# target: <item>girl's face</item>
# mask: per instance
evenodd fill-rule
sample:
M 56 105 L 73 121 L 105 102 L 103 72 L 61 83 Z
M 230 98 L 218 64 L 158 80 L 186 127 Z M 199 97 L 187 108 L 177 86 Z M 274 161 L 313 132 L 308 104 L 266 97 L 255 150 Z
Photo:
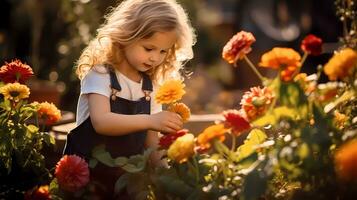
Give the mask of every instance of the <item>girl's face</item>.
M 123 64 L 128 66 L 138 71 L 144 72 L 149 70 L 162 64 L 165 59 L 167 55 L 169 50 L 173 47 L 177 39 L 177 35 L 175 31 L 167 31 L 165 32 L 158 32 L 154 33 L 151 37 L 141 39 L 134 43 L 128 46 L 124 49 L 124 53 L 125 59 Z

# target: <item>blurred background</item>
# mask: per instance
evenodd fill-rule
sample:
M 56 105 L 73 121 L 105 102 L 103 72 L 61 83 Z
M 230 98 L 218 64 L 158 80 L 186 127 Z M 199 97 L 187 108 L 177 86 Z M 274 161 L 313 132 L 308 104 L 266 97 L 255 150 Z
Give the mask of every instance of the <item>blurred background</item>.
M 239 62 L 237 67 L 228 64 L 221 58 L 222 48 L 235 33 L 241 30 L 252 32 L 257 40 L 252 46 L 253 50 L 248 56 L 256 65 L 259 61 L 260 56 L 274 47 L 291 47 L 300 52 L 300 41 L 311 32 L 324 40 L 324 55 L 317 57 L 309 57 L 302 70 L 309 73 L 316 71 L 317 64 L 325 64 L 338 43 L 338 38 L 341 34 L 341 24 L 335 14 L 334 0 L 185 0 L 178 0 L 188 12 L 196 31 L 198 40 L 194 48 L 195 58 L 185 66 L 193 73 L 186 81 L 186 89 L 187 93 L 183 101 L 190 107 L 193 114 L 203 114 L 218 113 L 226 109 L 237 108 L 243 92 L 251 87 L 260 84 L 258 79 L 245 62 Z M 29 83 L 31 90 L 30 100 L 54 102 L 62 110 L 75 112 L 79 91 L 79 81 L 74 72 L 74 64 L 82 50 L 95 34 L 95 31 L 104 20 L 103 15 L 107 12 L 109 7 L 117 5 L 120 1 L 114 0 L 0 0 L 0 57 L 1 65 L 17 58 L 30 65 L 34 70 L 35 76 Z M 266 76 L 273 76 L 271 71 L 258 68 Z

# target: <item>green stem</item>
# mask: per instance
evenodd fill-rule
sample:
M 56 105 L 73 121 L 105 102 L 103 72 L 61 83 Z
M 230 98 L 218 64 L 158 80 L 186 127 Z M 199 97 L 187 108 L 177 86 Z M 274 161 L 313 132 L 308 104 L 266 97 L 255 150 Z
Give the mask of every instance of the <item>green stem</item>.
M 233 151 L 235 151 L 236 142 L 236 138 L 234 134 L 232 132 L 231 134 L 232 138 L 232 142 L 231 151 L 235 152 Z
M 254 65 L 245 54 L 243 57 L 246 62 L 247 62 L 250 67 L 255 73 L 261 81 L 263 85 L 265 79 L 256 68 Z
M 302 67 L 308 55 L 307 51 L 306 53 L 305 51 L 304 54 L 302 58 L 300 64 L 301 62 L 301 66 L 300 69 Z
M 196 182 L 199 183 L 199 173 L 200 175 L 199 167 L 198 163 L 195 157 L 193 157 L 194 165 L 196 169 Z

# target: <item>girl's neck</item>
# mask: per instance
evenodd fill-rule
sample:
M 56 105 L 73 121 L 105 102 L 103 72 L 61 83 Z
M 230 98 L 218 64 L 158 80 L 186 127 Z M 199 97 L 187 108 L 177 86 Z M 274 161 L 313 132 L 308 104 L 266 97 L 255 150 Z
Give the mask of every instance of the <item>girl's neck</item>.
M 125 60 L 123 62 L 119 63 L 116 67 L 117 70 L 122 74 L 131 80 L 135 82 L 141 83 L 140 82 L 142 77 L 139 71 L 130 66 Z

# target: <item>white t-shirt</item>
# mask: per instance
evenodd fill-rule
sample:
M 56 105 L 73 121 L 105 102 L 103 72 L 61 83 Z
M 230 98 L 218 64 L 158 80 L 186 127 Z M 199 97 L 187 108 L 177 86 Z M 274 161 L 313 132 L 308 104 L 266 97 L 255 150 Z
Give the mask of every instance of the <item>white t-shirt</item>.
M 87 119 L 89 115 L 88 94 L 91 93 L 95 93 L 103 95 L 110 98 L 111 94 L 110 81 L 110 75 L 106 71 L 104 67 L 97 67 L 96 70 L 90 70 L 86 76 L 81 80 L 81 90 L 79 98 L 77 107 L 76 122 L 76 126 L 80 125 L 83 122 Z M 142 86 L 143 78 L 139 83 L 132 80 L 120 73 L 119 71 L 115 70 L 115 72 L 122 90 L 116 96 L 129 100 L 136 101 L 145 96 L 142 90 Z M 162 105 L 155 102 L 154 98 L 157 90 L 157 86 L 153 85 L 153 91 L 150 95 L 151 97 L 151 115 L 162 111 Z

